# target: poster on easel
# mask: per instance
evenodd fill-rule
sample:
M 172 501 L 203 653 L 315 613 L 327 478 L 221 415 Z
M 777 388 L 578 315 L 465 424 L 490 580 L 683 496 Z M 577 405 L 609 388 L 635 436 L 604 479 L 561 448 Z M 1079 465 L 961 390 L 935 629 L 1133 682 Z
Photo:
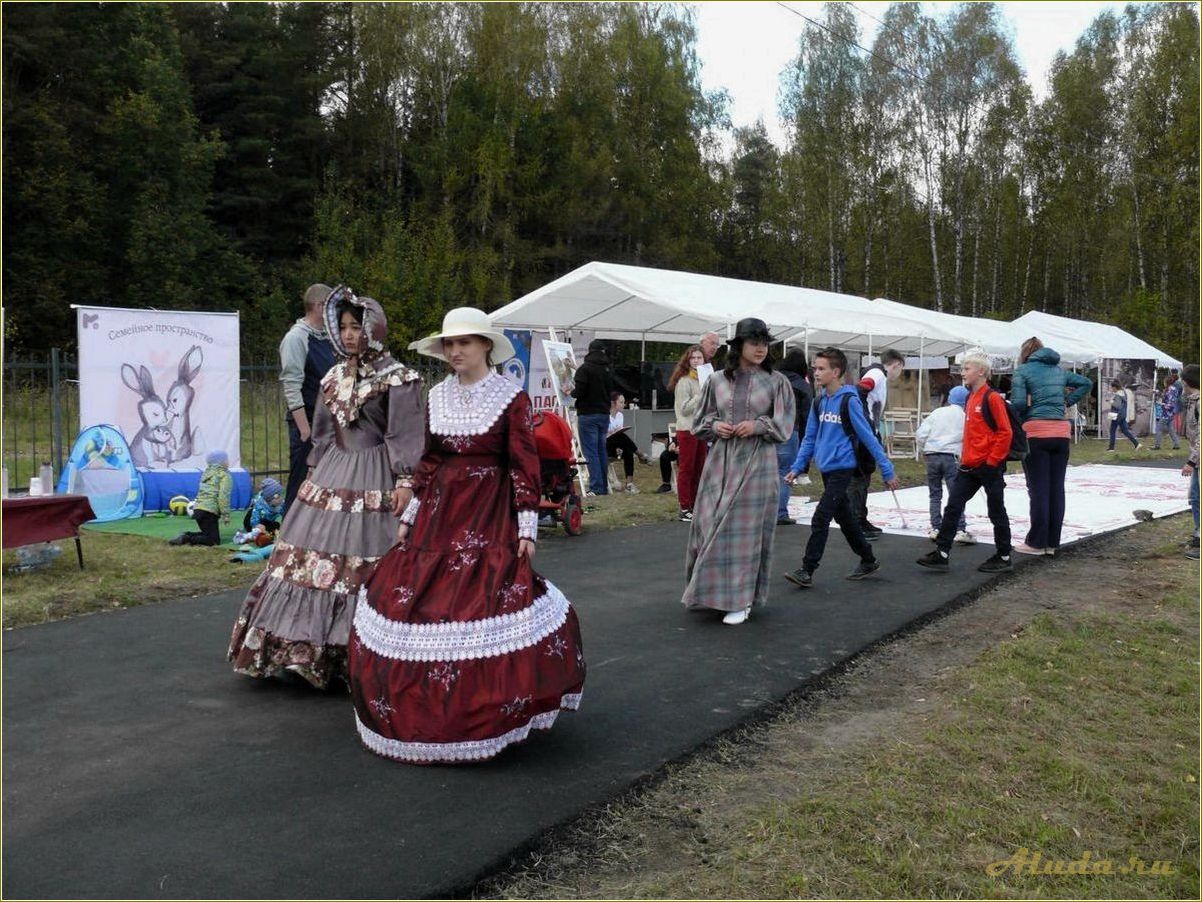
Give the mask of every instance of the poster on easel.
M 574 408 L 574 399 L 570 393 L 574 387 L 577 365 L 574 351 L 570 343 L 551 340 L 544 340 L 542 344 L 548 367 L 557 406 L 564 408 Z
M 555 330 L 549 330 L 549 338 L 541 341 L 555 411 L 569 424 L 572 434 L 572 450 L 578 463 L 584 461 L 575 407 L 575 400 L 571 393 L 575 387 L 576 359 L 571 343 L 559 341 Z M 577 465 L 577 479 L 579 483 L 581 498 L 586 494 L 587 488 L 584 474 L 587 464 Z

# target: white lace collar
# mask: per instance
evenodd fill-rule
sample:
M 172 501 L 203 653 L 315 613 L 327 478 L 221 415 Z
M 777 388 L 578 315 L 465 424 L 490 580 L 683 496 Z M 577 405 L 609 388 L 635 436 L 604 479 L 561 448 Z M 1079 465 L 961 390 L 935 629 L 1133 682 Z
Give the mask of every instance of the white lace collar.
M 457 374 L 452 374 L 431 389 L 428 403 L 430 431 L 437 434 L 452 436 L 480 435 L 486 433 L 497 421 L 521 389 L 508 379 L 491 371 L 485 378 L 469 386 L 461 387 Z

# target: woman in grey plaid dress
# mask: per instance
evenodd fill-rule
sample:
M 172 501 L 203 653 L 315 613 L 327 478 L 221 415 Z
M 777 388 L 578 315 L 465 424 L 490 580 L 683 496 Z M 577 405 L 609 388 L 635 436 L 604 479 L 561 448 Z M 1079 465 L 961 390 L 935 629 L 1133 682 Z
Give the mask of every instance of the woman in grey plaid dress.
M 764 321 L 750 317 L 739 322 L 730 344 L 726 370 L 713 374 L 705 384 L 692 431 L 700 440 L 714 442 L 706 461 L 696 499 L 686 555 L 686 586 L 682 601 L 687 608 L 705 608 L 727 612 L 723 622 L 733 625 L 745 622 L 753 605 L 767 602 L 772 541 L 776 524 L 780 481 L 775 448 L 792 434 L 795 416 L 794 394 L 785 375 L 774 371 L 767 355 L 770 335 Z

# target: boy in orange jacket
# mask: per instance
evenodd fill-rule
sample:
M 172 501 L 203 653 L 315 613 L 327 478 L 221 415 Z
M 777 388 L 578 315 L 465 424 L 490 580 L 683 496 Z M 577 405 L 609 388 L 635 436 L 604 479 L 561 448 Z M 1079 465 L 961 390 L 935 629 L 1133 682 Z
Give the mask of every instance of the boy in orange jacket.
M 948 571 L 950 553 L 958 522 L 968 501 L 983 487 L 986 494 L 989 517 L 994 529 L 996 553 L 977 568 L 983 572 L 999 572 L 1011 569 L 1011 532 L 1007 513 L 1004 506 L 1004 469 L 1013 436 L 1004 398 L 987 384 L 991 368 L 986 354 L 971 351 L 962 362 L 962 379 L 969 392 L 959 470 L 952 486 L 934 551 L 917 560 L 918 565 L 935 570 Z M 990 428 L 982 413 L 985 404 L 989 404 L 996 430 Z

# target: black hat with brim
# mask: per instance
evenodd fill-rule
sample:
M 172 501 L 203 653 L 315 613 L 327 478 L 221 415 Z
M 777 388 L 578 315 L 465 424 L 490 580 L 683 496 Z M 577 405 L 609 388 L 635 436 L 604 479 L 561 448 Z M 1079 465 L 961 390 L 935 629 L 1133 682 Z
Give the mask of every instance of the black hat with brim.
M 734 341 L 751 340 L 760 341 L 771 343 L 772 339 L 768 328 L 765 322 L 758 318 L 751 317 L 738 320 L 733 338 L 728 341 L 728 345 Z

